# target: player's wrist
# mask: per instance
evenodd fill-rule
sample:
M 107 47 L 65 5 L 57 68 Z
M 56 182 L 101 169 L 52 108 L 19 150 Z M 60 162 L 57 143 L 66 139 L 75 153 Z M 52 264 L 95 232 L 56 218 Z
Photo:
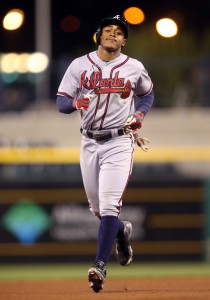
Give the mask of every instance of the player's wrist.
M 135 120 L 136 118 L 136 123 L 139 129 L 140 128 L 142 127 L 142 123 L 144 119 L 144 112 L 142 111 L 136 111 L 134 115 Z
M 75 98 L 73 99 L 72 100 L 72 104 L 73 108 L 78 109 L 77 103 L 77 99 Z
M 134 115 L 135 118 L 143 121 L 144 120 L 144 116 L 145 116 L 143 111 L 139 110 L 135 112 Z

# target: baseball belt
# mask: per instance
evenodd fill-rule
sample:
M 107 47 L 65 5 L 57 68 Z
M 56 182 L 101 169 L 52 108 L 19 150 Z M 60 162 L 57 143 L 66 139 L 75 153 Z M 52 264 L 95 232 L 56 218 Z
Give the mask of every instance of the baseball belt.
M 88 137 L 95 140 L 96 141 L 105 141 L 117 136 L 121 136 L 125 134 L 124 129 L 124 128 L 115 129 L 107 130 L 95 130 L 97 131 L 90 130 L 86 130 L 81 127 L 80 130 L 81 133 L 87 137 Z

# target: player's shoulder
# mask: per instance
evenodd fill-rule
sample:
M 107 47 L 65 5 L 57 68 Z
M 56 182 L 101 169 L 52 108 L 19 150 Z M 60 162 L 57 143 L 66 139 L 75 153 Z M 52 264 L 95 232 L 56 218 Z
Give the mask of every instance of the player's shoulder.
M 84 66 L 88 61 L 88 55 L 90 55 L 90 53 L 86 54 L 85 54 L 77 57 L 72 60 L 70 65 L 72 68 L 76 68 L 79 69 L 80 67 L 84 67 Z

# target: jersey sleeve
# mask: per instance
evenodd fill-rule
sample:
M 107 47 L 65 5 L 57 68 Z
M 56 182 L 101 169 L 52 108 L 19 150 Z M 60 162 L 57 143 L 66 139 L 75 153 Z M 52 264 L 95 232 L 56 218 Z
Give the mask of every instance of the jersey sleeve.
M 152 91 L 153 87 L 153 84 L 151 79 L 147 71 L 141 63 L 139 61 L 139 76 L 136 87 L 136 91 L 135 92 L 137 96 L 144 96 L 148 94 Z
M 72 61 L 72 62 L 67 69 L 62 79 L 58 89 L 57 95 L 64 96 L 65 96 L 69 98 L 74 98 L 75 94 L 76 95 L 79 88 L 79 82 L 77 74 L 78 74 L 79 68 L 78 60 L 76 59 Z

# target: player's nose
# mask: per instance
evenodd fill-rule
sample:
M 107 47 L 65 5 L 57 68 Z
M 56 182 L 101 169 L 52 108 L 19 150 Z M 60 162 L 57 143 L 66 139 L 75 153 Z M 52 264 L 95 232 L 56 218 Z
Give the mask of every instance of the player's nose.
M 111 36 L 115 36 L 115 31 L 113 30 L 111 30 L 110 33 Z

